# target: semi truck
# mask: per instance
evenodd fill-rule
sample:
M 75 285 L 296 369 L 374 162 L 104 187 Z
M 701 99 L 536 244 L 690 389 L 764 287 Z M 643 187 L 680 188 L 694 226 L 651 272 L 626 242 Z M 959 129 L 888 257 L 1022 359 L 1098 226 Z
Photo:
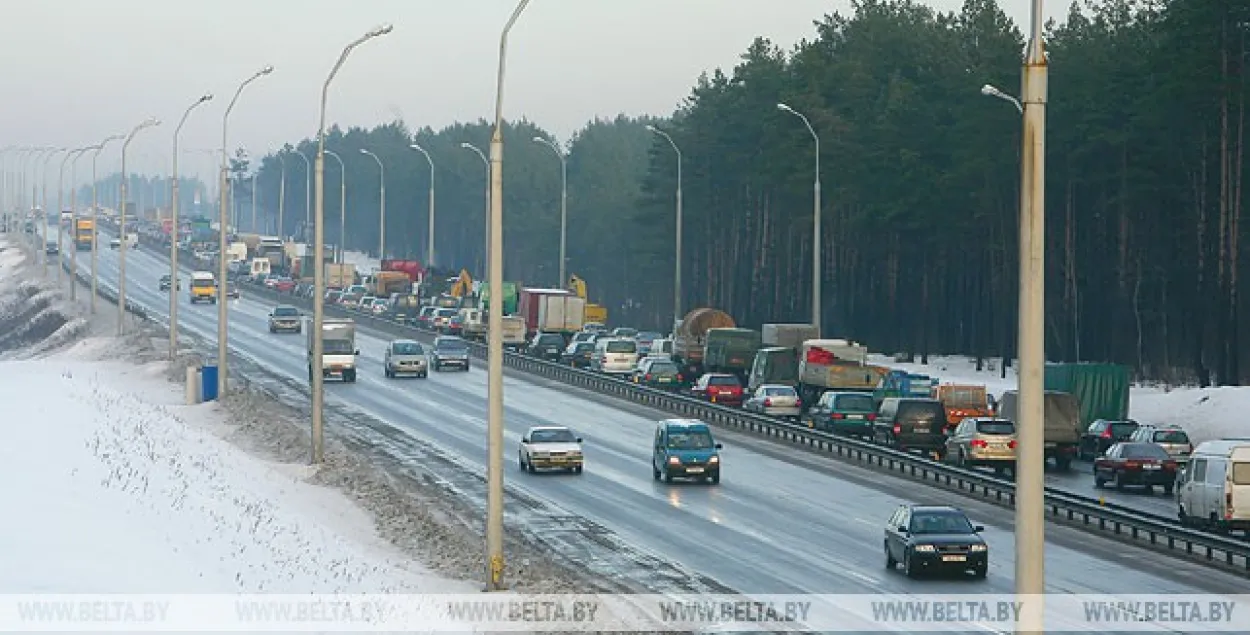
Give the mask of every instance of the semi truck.
M 315 333 L 310 318 L 304 329 L 307 334 L 307 353 L 309 382 L 313 381 L 314 365 L 313 351 L 315 344 L 314 337 L 320 337 L 322 344 L 321 372 L 323 377 L 339 379 L 346 383 L 354 383 L 356 379 L 356 358 L 359 353 L 355 344 L 355 324 L 351 318 L 324 318 L 321 333 Z
M 93 219 L 85 219 L 79 218 L 74 233 L 74 240 L 76 249 L 82 251 L 92 250 L 94 246 L 95 230 Z

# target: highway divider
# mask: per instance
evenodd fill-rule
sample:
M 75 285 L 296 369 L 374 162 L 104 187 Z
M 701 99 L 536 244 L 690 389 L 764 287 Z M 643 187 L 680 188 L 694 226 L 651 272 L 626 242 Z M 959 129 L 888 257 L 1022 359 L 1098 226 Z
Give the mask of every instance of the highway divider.
M 639 385 L 597 373 L 505 351 L 504 366 L 567 384 L 633 402 L 678 416 L 692 418 L 774 440 L 801 446 L 805 449 L 950 490 L 1005 507 L 1015 507 L 1015 483 L 974 470 L 962 468 L 855 439 L 813 430 L 804 426 Z M 1183 526 L 1175 519 L 1101 502 L 1097 499 L 1047 487 L 1045 498 L 1047 513 L 1052 520 L 1199 561 L 1250 576 L 1250 542 Z M 429 343 L 437 335 L 429 331 L 334 306 L 324 308 L 328 316 L 353 318 L 360 326 L 398 338 L 412 339 Z M 313 300 L 250 284 L 246 289 L 275 303 L 290 304 L 311 312 Z M 488 356 L 485 344 L 469 341 L 471 353 L 482 360 Z

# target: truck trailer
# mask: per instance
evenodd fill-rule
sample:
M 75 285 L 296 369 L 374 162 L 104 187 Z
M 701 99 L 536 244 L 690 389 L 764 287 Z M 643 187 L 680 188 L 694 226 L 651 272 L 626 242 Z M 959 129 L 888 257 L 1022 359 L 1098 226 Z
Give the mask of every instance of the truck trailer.
M 356 357 L 359 353 L 355 345 L 355 324 L 351 318 L 323 318 L 322 333 L 315 333 L 310 317 L 304 329 L 307 334 L 307 351 L 309 382 L 313 379 L 314 367 L 313 350 L 315 343 L 314 337 L 320 336 L 322 343 L 321 373 L 323 377 L 340 379 L 346 383 L 354 383 L 356 379 Z

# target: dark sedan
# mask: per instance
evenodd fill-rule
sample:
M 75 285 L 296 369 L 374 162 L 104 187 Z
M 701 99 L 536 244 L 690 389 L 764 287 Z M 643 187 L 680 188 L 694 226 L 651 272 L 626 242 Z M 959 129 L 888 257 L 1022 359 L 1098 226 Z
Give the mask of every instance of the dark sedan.
M 1111 446 L 1104 455 L 1096 459 L 1093 466 L 1093 471 L 1095 486 L 1101 488 L 1109 481 L 1114 483 L 1119 490 L 1131 485 L 1144 487 L 1149 493 L 1156 486 L 1162 487 L 1166 496 L 1172 494 L 1177 475 L 1177 464 L 1163 447 L 1153 443 L 1135 442 L 1122 442 Z
M 561 355 L 560 362 L 577 368 L 588 368 L 595 348 L 594 343 L 589 341 L 573 342 L 568 346 Z
M 895 510 L 885 529 L 884 546 L 886 568 L 893 571 L 900 562 L 907 577 L 916 577 L 925 572 L 947 571 L 963 574 L 971 571 L 978 579 L 986 577 L 988 570 L 988 546 L 979 534 L 985 528 L 973 525 L 961 510 L 945 506 L 904 505 Z

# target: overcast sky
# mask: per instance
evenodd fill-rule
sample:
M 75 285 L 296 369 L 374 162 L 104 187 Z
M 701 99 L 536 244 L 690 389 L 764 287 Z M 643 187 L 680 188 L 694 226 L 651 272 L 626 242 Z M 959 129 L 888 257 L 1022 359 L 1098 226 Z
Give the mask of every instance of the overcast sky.
M 316 132 L 320 87 L 344 45 L 378 24 L 392 23 L 395 31 L 356 50 L 332 86 L 327 120 L 344 125 L 372 125 L 402 117 L 411 127 L 444 125 L 491 116 L 499 33 L 516 0 L 6 0 L 0 27 L 0 71 L 6 90 L 0 106 L 0 144 L 83 146 L 128 129 L 150 115 L 165 122 L 134 140 L 131 166 L 154 174 L 169 161 L 170 134 L 185 108 L 201 94 L 211 91 L 217 98 L 195 112 L 182 131 L 183 148 L 221 147 L 221 114 L 239 83 L 268 63 L 275 67 L 273 74 L 250 85 L 231 114 L 230 145 L 261 153 Z M 766 36 L 785 48 L 813 35 L 812 22 L 828 12 L 849 10 L 849 0 L 533 0 L 510 36 L 504 117 L 526 116 L 564 140 L 594 116 L 671 114 L 703 70 L 732 67 L 755 36 Z M 1000 0 L 1006 12 L 1021 26 L 1028 22 L 1029 0 Z M 929 0 L 937 10 L 957 10 L 960 0 Z M 1067 5 L 1050 1 L 1046 16 L 1064 15 Z M 208 162 L 204 154 L 183 162 Z

